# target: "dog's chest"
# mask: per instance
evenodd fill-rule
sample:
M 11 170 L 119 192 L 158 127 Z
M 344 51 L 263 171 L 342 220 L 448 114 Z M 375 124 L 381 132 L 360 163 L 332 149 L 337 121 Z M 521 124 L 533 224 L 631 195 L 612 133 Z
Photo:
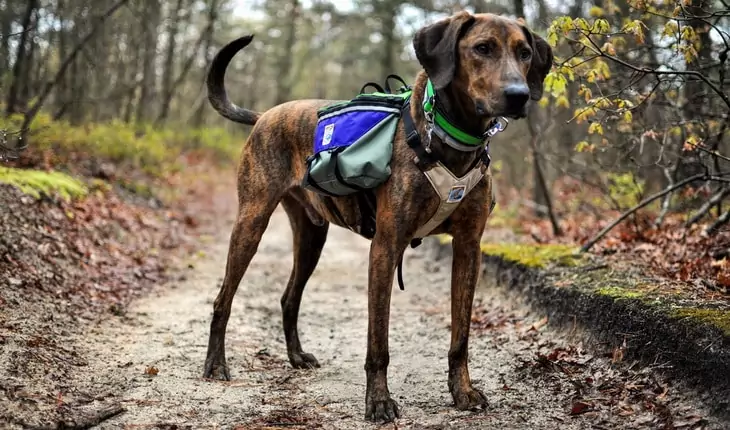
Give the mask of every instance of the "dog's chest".
M 476 166 L 461 177 L 457 177 L 440 162 L 420 173 L 426 178 L 426 186 L 431 188 L 438 204 L 432 204 L 436 208 L 428 211 L 431 215 L 425 222 L 420 225 L 413 237 L 421 238 L 429 235 L 455 212 L 464 200 L 475 188 L 480 183 L 487 173 L 486 167 L 480 164 Z

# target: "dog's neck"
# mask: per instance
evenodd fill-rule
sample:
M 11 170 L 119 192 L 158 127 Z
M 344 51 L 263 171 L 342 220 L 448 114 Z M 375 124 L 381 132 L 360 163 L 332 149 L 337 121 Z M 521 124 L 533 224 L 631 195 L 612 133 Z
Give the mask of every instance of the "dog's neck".
M 478 117 L 472 102 L 468 100 L 463 100 L 450 85 L 449 87 L 436 91 L 436 98 L 439 109 L 447 115 L 451 121 L 456 121 L 453 125 L 473 135 L 481 135 L 491 119 Z M 434 152 L 440 155 L 440 161 L 457 176 L 463 176 L 474 163 L 480 152 L 479 150 L 468 152 L 457 150 L 443 142 L 436 134 L 431 134 L 430 145 Z M 423 108 L 423 102 L 428 76 L 422 71 L 417 77 L 413 86 L 413 92 L 411 98 L 411 113 L 417 125 L 418 131 L 424 144 L 427 143 L 426 120 Z

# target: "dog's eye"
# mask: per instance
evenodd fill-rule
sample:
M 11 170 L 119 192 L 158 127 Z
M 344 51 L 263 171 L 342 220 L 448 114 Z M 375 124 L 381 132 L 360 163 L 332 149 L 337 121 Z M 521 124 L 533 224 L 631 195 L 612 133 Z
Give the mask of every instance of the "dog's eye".
M 520 51 L 519 56 L 520 60 L 525 61 L 527 61 L 531 59 L 532 55 L 532 51 L 528 48 L 522 48 Z
M 477 53 L 486 56 L 490 55 L 492 51 L 492 47 L 491 44 L 487 43 L 481 43 L 477 45 L 474 48 Z

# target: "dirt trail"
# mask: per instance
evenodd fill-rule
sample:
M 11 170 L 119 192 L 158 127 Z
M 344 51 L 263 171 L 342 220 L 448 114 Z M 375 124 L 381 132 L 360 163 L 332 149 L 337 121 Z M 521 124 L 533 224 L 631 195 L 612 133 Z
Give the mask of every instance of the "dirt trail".
M 104 422 L 96 428 L 296 428 L 363 429 L 376 427 L 364 421 L 367 256 L 370 243 L 343 229 L 332 228 L 320 263 L 305 292 L 300 319 L 300 334 L 305 351 L 313 353 L 323 366 L 315 370 L 293 370 L 287 362 L 278 301 L 288 278 L 291 265 L 291 234 L 285 213 L 279 209 L 275 214 L 234 301 L 227 339 L 227 354 L 233 380 L 229 383 L 206 381 L 201 378 L 213 300 L 218 291 L 226 259 L 228 229 L 222 229 L 220 237 L 185 274 L 188 278 L 159 289 L 159 293 L 133 303 L 124 315 L 98 324 L 76 341 L 88 354 L 88 366 L 79 369 L 75 385 L 82 391 L 102 392 L 93 405 L 121 402 L 126 411 Z M 407 252 L 405 268 L 406 291 L 393 290 L 390 338 L 390 388 L 403 413 L 397 428 L 441 428 L 562 429 L 638 427 L 637 419 L 650 428 L 661 428 L 655 411 L 641 410 L 622 418 L 617 410 L 570 415 L 574 387 L 554 372 L 533 369 L 537 350 L 565 344 L 548 326 L 542 326 L 540 315 L 531 315 L 480 288 L 478 301 L 487 309 L 493 309 L 491 329 L 473 333 L 471 345 L 471 376 L 492 402 L 487 412 L 455 412 L 446 385 L 449 332 L 449 260 L 434 263 L 426 246 Z M 703 415 L 690 397 L 674 398 L 671 389 L 662 404 L 670 405 L 674 417 Z M 594 366 L 608 366 L 606 358 L 594 357 Z M 159 370 L 155 377 L 144 373 L 149 365 Z M 534 322 L 539 330 L 528 330 Z

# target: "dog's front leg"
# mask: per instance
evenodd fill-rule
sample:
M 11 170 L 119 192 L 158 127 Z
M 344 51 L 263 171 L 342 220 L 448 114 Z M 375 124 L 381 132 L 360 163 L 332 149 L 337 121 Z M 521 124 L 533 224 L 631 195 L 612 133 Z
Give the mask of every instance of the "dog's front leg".
M 398 238 L 394 231 L 394 226 L 382 226 L 379 223 L 377 232 L 371 243 L 369 263 L 368 308 L 368 341 L 365 367 L 367 380 L 366 397 L 366 420 L 390 422 L 399 417 L 399 407 L 390 395 L 387 382 L 387 369 L 389 362 L 388 337 L 389 327 L 389 313 L 393 279 L 397 262 L 405 247 Z
M 452 314 L 451 335 L 451 343 L 448 355 L 449 374 L 448 381 L 448 386 L 453 398 L 456 408 L 460 410 L 468 410 L 480 406 L 486 405 L 487 401 L 483 393 L 472 386 L 468 369 L 468 345 L 471 316 L 474 294 L 479 275 L 481 258 L 479 235 L 472 231 L 468 232 L 464 231 L 460 234 L 455 232 L 453 242 L 452 285 L 451 290 L 451 310 Z

